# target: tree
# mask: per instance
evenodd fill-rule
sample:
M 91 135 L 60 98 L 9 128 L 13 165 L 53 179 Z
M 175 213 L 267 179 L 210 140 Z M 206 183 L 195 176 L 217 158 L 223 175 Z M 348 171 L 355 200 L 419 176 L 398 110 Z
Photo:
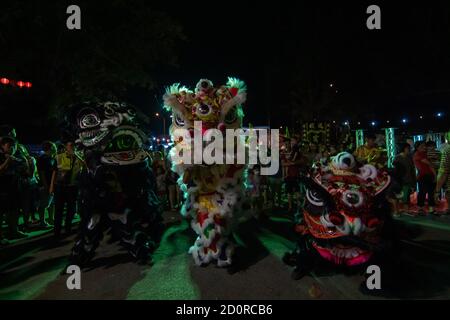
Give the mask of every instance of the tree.
M 0 74 L 13 79 L 25 79 L 33 82 L 33 104 L 39 105 L 41 121 L 59 117 L 63 106 L 77 100 L 104 97 L 123 97 L 129 89 L 137 87 L 151 89 L 155 87 L 155 74 L 163 66 L 177 66 L 177 45 L 185 39 L 181 26 L 166 13 L 157 9 L 149 1 L 139 0 L 131 2 L 125 0 L 103 1 L 80 1 L 76 3 L 81 9 L 81 30 L 67 30 L 66 19 L 70 16 L 65 11 L 71 3 L 63 1 L 16 1 L 2 2 L 0 8 Z

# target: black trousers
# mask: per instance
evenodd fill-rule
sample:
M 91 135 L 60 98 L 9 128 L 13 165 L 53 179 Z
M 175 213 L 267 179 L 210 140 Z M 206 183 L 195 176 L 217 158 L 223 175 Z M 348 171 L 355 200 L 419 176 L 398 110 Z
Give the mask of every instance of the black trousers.
M 435 206 L 434 192 L 435 190 L 436 185 L 434 177 L 434 175 L 430 174 L 428 174 L 418 179 L 418 197 L 417 204 L 419 207 L 423 207 L 425 203 L 425 199 L 427 194 L 428 194 L 428 205 L 431 206 Z
M 78 189 L 76 186 L 71 186 L 57 185 L 55 189 L 55 193 L 54 197 L 55 203 L 54 231 L 55 236 L 59 236 L 61 233 L 62 221 L 64 212 L 64 208 L 66 205 L 65 228 L 66 233 L 71 233 L 72 222 L 75 214 L 76 208 L 77 197 Z
M 18 192 L 2 192 L 0 195 L 0 239 L 4 238 L 3 237 L 2 227 L 4 219 L 7 224 L 8 237 L 13 237 L 17 233 L 17 229 L 19 217 L 19 197 Z

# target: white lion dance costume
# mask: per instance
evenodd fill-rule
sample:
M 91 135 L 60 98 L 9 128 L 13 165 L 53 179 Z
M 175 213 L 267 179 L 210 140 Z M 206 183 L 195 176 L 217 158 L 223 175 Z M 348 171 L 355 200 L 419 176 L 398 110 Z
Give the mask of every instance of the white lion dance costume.
M 170 130 L 174 145 L 170 152 L 170 156 L 172 163 L 172 170 L 180 175 L 179 184 L 184 193 L 185 202 L 181 210 L 182 215 L 191 219 L 191 225 L 198 236 L 194 244 L 189 251 L 197 265 L 205 265 L 216 260 L 219 267 L 225 267 L 230 265 L 233 252 L 233 245 L 230 238 L 232 230 L 242 209 L 245 188 L 244 179 L 246 172 L 246 164 L 234 164 L 214 163 L 205 163 L 204 159 L 195 163 L 193 154 L 201 154 L 202 150 L 194 149 L 194 136 L 202 137 L 202 144 L 204 148 L 210 140 L 211 132 L 222 133 L 224 142 L 226 129 L 242 129 L 243 110 L 242 105 L 246 99 L 246 88 L 244 82 L 230 77 L 226 85 L 215 88 L 210 80 L 203 79 L 198 82 L 194 91 L 175 83 L 167 89 L 164 98 L 165 108 L 172 112 L 173 121 Z M 182 160 L 179 155 L 187 150 L 192 151 L 191 161 Z M 234 157 L 236 148 L 229 150 L 221 145 L 224 155 Z M 244 144 L 243 136 L 238 136 L 235 140 L 239 147 Z

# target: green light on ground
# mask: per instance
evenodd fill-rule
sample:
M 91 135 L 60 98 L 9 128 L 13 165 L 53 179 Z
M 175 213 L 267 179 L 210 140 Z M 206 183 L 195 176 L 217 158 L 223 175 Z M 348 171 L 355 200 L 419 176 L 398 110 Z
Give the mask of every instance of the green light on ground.
M 199 299 L 200 295 L 199 290 L 191 278 L 189 267 L 189 262 L 193 258 L 187 253 L 192 241 L 189 235 L 191 231 L 187 223 L 185 221 L 180 225 L 169 228 L 164 235 L 160 245 L 153 255 L 154 265 L 144 274 L 144 278 L 135 284 L 130 290 L 126 299 L 137 300 L 158 300 L 165 299 L 169 300 L 184 299 Z
M 65 257 L 58 257 L 60 258 L 51 259 L 47 261 L 42 261 L 33 263 L 25 268 L 21 267 L 14 271 L 15 268 L 12 268 L 6 272 L 11 274 L 7 277 L 7 281 L 2 281 L 2 288 L 0 288 L 0 300 L 28 300 L 33 299 L 43 292 L 47 286 L 58 278 L 61 271 L 67 262 Z M 41 248 L 31 251 L 26 255 L 22 256 L 14 261 L 26 260 L 29 258 L 33 257 L 34 253 L 40 250 Z M 2 272 L 5 277 L 6 275 L 5 270 L 4 268 Z
M 295 243 L 273 233 L 268 230 L 263 228 L 262 233 L 258 235 L 258 238 L 267 250 L 281 260 L 285 253 L 292 251 L 295 247 Z

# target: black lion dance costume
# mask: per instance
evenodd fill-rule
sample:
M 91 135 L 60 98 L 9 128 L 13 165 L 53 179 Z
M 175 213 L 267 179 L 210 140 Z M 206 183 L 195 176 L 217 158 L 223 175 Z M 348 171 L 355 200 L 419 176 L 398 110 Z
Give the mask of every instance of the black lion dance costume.
M 293 278 L 298 279 L 310 272 L 319 261 L 326 261 L 337 268 L 346 269 L 366 265 L 370 262 L 379 261 L 380 257 L 386 256 L 392 247 L 392 221 L 389 207 L 386 200 L 384 191 L 388 188 L 391 179 L 386 171 L 378 169 L 371 165 L 359 165 L 350 153 L 343 152 L 333 157 L 328 165 L 315 168 L 312 173 L 302 179 L 306 189 L 303 211 L 295 228 L 299 236 L 298 245 L 294 252 L 285 255 L 284 261 L 288 264 L 296 267 L 293 273 Z
M 173 171 L 179 174 L 180 178 L 178 182 L 184 193 L 185 202 L 181 211 L 182 215 L 190 218 L 192 228 L 198 236 L 194 244 L 189 251 L 197 265 L 201 266 L 216 261 L 218 267 L 227 267 L 231 265 L 234 246 L 231 240 L 233 227 L 243 212 L 244 194 L 245 187 L 244 183 L 246 168 L 245 164 L 223 164 L 187 163 L 174 156 L 181 150 L 193 150 L 193 154 L 202 151 L 194 150 L 194 144 L 193 139 L 196 134 L 203 137 L 208 134 L 209 129 L 216 129 L 225 134 L 226 129 L 242 129 L 243 112 L 241 107 L 246 98 L 246 87 L 243 81 L 230 77 L 226 85 L 214 87 L 211 81 L 206 79 L 200 80 L 193 91 L 175 84 L 168 88 L 164 97 L 165 108 L 172 112 L 173 118 L 171 129 L 171 135 L 175 144 L 170 153 Z M 201 121 L 201 132 L 194 132 L 195 121 Z M 245 141 L 238 136 L 236 143 L 245 146 Z M 232 157 L 235 149 L 228 151 Z
M 125 103 L 107 102 L 86 102 L 71 106 L 69 117 L 71 130 L 79 138 L 75 141 L 80 146 L 86 166 L 80 177 L 79 208 L 82 218 L 80 229 L 78 236 L 70 257 L 71 263 L 83 266 L 92 259 L 105 231 L 111 229 L 112 240 L 118 240 L 137 261 L 144 262 L 150 261 L 150 254 L 155 248 L 159 240 L 162 228 L 158 199 L 155 192 L 155 180 L 150 165 L 150 159 L 146 149 L 148 139 L 142 130 L 138 114 L 135 108 Z

